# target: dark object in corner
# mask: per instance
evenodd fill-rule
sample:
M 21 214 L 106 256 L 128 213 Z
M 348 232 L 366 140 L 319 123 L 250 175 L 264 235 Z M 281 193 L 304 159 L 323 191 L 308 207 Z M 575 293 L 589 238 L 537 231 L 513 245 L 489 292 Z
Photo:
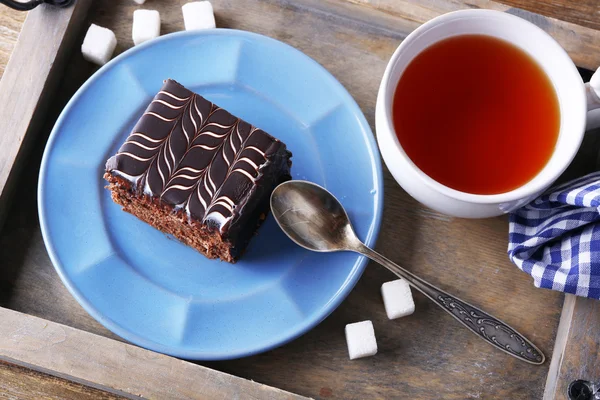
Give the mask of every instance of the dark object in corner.
M 71 5 L 75 0 L 32 0 L 25 2 L 20 2 L 13 0 L 0 0 L 0 3 L 19 11 L 28 11 L 33 9 L 39 5 L 45 3 L 56 6 L 61 7 L 66 7 Z

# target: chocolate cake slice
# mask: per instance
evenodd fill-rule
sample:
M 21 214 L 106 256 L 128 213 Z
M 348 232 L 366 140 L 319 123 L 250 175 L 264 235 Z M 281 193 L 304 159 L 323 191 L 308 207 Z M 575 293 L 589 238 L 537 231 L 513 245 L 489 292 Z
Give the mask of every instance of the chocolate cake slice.
M 256 230 L 268 213 L 270 194 L 278 184 L 290 179 L 291 154 L 282 142 L 187 89 L 173 80 L 167 80 L 116 154 L 107 161 L 104 177 L 109 183 L 112 199 L 126 211 L 164 232 L 170 234 L 208 257 L 233 262 L 240 256 Z

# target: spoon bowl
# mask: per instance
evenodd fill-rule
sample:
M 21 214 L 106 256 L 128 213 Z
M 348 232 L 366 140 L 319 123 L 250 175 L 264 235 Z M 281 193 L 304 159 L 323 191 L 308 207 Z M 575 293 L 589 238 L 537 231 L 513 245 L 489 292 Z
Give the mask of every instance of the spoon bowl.
M 320 186 L 306 181 L 288 181 L 278 186 L 271 195 L 270 204 L 273 215 L 279 225 L 289 238 L 299 245 L 309 250 L 320 252 L 328 252 L 348 250 L 348 237 L 356 237 L 351 226 L 349 218 L 341 203 L 329 192 Z

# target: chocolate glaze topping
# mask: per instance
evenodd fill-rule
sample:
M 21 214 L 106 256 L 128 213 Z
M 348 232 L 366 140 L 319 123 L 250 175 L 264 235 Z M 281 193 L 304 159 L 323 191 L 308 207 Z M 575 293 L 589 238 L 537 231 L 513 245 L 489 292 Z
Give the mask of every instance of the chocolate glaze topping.
M 127 180 L 138 195 L 146 195 L 157 198 L 179 210 L 184 210 L 191 219 L 216 227 L 224 234 L 235 237 L 241 228 L 235 226 L 237 221 L 241 226 L 249 216 L 244 216 L 244 209 L 253 210 L 262 192 L 269 190 L 280 181 L 289 179 L 290 160 L 291 154 L 283 143 L 261 130 L 236 117 L 172 80 L 167 80 L 164 84 L 115 156 L 111 157 L 106 164 L 106 171 Z

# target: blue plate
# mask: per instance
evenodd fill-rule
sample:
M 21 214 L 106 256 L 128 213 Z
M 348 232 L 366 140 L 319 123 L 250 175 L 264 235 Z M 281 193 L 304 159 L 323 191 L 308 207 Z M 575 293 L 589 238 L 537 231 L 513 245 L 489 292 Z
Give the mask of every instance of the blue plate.
M 380 224 L 382 205 L 382 174 L 378 152 L 371 130 L 357 104 L 337 80 L 313 60 L 288 45 L 257 34 L 232 30 L 213 30 L 202 32 L 182 32 L 164 36 L 125 52 L 98 71 L 77 92 L 58 119 L 45 150 L 39 180 L 38 203 L 43 237 L 55 268 L 70 292 L 95 319 L 122 338 L 148 349 L 187 359 L 216 360 L 247 356 L 273 348 L 295 338 L 318 324 L 340 304 L 360 277 L 367 260 L 352 253 L 314 254 L 293 244 L 269 217 L 239 262 L 235 265 L 209 259 L 126 213 L 111 200 L 102 177 L 106 160 L 117 150 L 166 78 L 171 78 L 285 142 L 293 153 L 292 177 L 316 182 L 334 193 L 346 207 L 359 236 L 369 245 L 374 245 Z

